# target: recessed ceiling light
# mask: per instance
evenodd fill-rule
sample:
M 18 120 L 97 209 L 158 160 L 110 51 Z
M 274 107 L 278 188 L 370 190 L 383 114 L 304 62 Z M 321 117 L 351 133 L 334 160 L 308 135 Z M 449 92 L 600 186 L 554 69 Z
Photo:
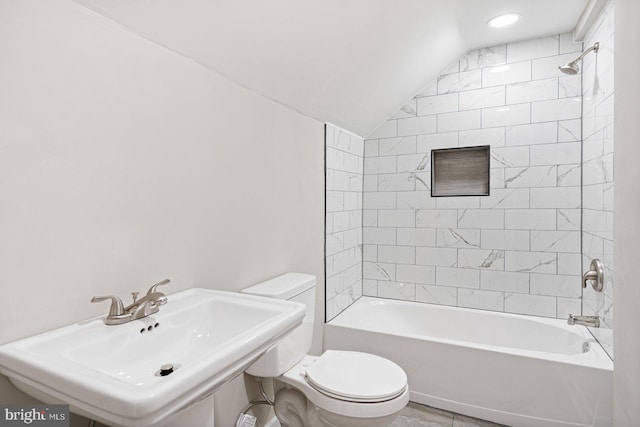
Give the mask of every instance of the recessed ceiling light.
M 495 17 L 491 19 L 487 22 L 487 25 L 494 28 L 498 28 L 507 26 L 512 24 L 519 20 L 521 14 L 515 13 L 506 13 L 508 14 L 503 14 Z

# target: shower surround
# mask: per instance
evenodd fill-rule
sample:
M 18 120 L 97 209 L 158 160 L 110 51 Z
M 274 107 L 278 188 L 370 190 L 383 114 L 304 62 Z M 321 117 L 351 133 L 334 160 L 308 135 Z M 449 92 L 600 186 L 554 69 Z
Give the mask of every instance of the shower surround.
M 573 43 L 571 33 L 472 51 L 454 64 L 377 129 L 365 142 L 363 213 L 363 295 L 551 317 L 566 318 L 569 312 L 581 313 L 581 237 L 581 75 L 565 76 L 557 67 L 574 59 L 582 50 L 581 44 Z M 490 196 L 431 197 L 431 149 L 490 145 Z

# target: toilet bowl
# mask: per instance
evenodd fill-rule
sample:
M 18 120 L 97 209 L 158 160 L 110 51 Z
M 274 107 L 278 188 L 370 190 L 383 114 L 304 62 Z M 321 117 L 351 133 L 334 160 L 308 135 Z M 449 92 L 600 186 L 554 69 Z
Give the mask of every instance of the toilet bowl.
M 245 371 L 250 375 L 273 378 L 276 386 L 274 409 L 282 427 L 386 427 L 394 420 L 398 412 L 408 403 L 409 395 L 406 374 L 398 365 L 387 359 L 372 354 L 348 351 L 327 350 L 320 356 L 306 355 L 311 343 L 316 277 L 298 273 L 288 273 L 244 290 L 245 293 L 303 302 L 307 310 L 302 324 L 290 333 Z

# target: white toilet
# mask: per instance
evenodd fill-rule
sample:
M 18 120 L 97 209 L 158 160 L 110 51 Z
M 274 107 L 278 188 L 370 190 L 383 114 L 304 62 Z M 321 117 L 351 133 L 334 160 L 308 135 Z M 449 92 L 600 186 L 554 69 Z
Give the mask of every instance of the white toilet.
M 301 302 L 306 305 L 306 313 L 302 324 L 292 331 L 279 343 L 268 351 L 246 370 L 248 374 L 259 377 L 274 378 L 276 382 L 275 413 L 283 427 L 386 427 L 393 421 L 399 411 L 408 403 L 409 395 L 406 374 L 398 365 L 384 358 L 367 353 L 329 350 L 318 357 L 307 355 L 312 340 L 316 280 L 315 276 L 298 273 L 288 273 L 243 290 L 244 293 Z

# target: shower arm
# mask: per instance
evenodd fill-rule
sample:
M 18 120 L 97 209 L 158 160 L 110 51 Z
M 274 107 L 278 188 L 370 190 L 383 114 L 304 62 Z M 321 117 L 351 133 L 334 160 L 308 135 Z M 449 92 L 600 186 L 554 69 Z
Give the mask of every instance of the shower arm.
M 596 42 L 596 43 L 581 54 L 578 58 L 573 61 L 572 62 L 572 63 L 576 63 L 589 53 L 589 52 L 594 51 L 597 53 L 599 49 L 599 42 Z

